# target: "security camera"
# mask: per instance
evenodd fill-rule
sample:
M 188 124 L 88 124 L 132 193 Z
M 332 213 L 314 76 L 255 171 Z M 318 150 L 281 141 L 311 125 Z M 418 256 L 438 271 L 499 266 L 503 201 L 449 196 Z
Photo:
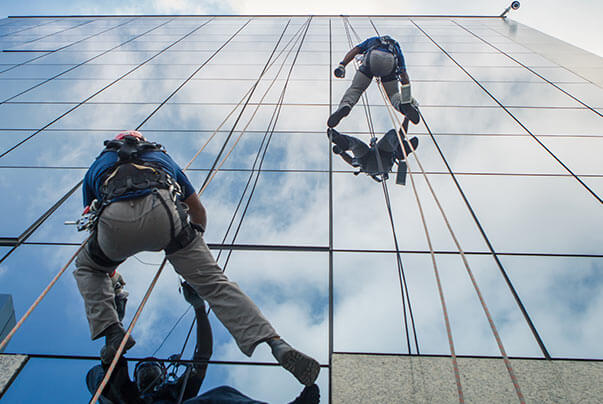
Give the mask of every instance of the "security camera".
M 518 1 L 513 1 L 510 6 L 507 7 L 500 16 L 501 17 L 505 19 L 508 13 L 511 9 L 515 10 L 519 9 L 520 5 L 520 2 Z

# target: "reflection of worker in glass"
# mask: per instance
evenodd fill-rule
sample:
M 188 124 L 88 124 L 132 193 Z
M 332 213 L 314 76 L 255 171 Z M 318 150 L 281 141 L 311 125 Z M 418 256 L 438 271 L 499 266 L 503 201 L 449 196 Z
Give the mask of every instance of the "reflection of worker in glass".
M 401 129 L 399 134 L 403 141 L 405 154 L 401 149 L 398 136 L 393 128 L 389 131 L 380 139 L 368 145 L 358 138 L 342 134 L 333 128 L 328 129 L 327 134 L 331 136 L 332 141 L 335 145 L 333 147 L 333 152 L 340 155 L 344 161 L 354 167 L 358 167 L 360 170 L 379 182 L 382 181 L 376 176 L 383 175 L 383 178 L 387 179 L 395 161 L 402 167 L 401 162 L 405 161 L 405 155 L 407 156 L 417 148 L 418 144 L 418 137 L 413 137 L 407 141 L 404 134 L 408 127 L 408 118 L 405 118 L 403 125 L 404 130 Z M 346 152 L 349 150 L 353 152 L 353 157 Z M 404 173 L 407 167 L 404 165 Z
M 362 63 L 355 75 L 350 86 L 345 93 L 337 109 L 328 119 L 327 126 L 331 128 L 336 127 L 343 117 L 347 116 L 362 94 L 369 86 L 374 76 L 380 77 L 381 81 L 391 103 L 395 108 L 407 117 L 416 125 L 420 119 L 417 102 L 412 98 L 410 84 L 403 55 L 398 42 L 386 35 L 379 37 L 372 37 L 357 45 L 348 52 L 335 70 L 334 75 L 339 78 L 345 78 L 345 66 L 359 54 L 364 55 Z M 402 86 L 400 90 L 399 81 Z
M 145 404 L 154 403 L 160 404 L 183 403 L 191 404 L 210 403 L 262 403 L 248 397 L 231 387 L 225 386 L 215 388 L 197 396 L 205 376 L 212 350 L 213 343 L 211 327 L 206 312 L 205 303 L 190 285 L 184 282 L 182 286 L 183 294 L 187 302 L 191 304 L 195 311 L 197 330 L 197 340 L 193 357 L 194 365 L 185 365 L 185 371 L 180 376 L 176 374 L 180 365 L 171 362 L 166 368 L 163 362 L 150 357 L 137 363 L 134 372 L 134 382 L 130 379 L 128 371 L 128 363 L 123 356 L 118 360 L 117 365 L 99 400 L 100 404 L 123 403 Z M 86 381 L 90 393 L 94 394 L 102 382 L 108 365 L 103 364 L 93 367 L 87 374 Z M 319 402 L 319 390 L 315 384 L 305 388 L 297 399 L 292 402 L 298 404 Z M 123 285 L 116 285 L 116 304 L 120 321 L 124 315 L 127 294 L 123 292 Z M 177 354 L 173 358 L 180 359 Z

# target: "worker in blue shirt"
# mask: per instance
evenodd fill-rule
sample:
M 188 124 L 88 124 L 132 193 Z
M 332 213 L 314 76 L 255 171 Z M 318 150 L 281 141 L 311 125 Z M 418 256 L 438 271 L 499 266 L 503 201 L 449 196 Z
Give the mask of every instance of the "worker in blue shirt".
M 352 81 L 351 86 L 346 90 L 337 110 L 332 113 L 327 122 L 329 129 L 337 126 L 343 117 L 347 116 L 360 97 L 370 84 L 374 75 L 381 78 L 381 82 L 392 105 L 412 122 L 418 124 L 420 117 L 418 109 L 418 104 L 411 95 L 410 81 L 406 69 L 405 61 L 398 42 L 386 35 L 373 37 L 367 39 L 350 50 L 334 71 L 334 75 L 339 78 L 345 78 L 345 67 L 357 55 L 364 55 L 362 62 Z
M 105 336 L 105 345 L 100 354 L 104 364 L 112 361 L 125 334 L 116 309 L 114 284 L 121 282 L 115 269 L 129 257 L 141 251 L 166 251 L 166 257 L 176 271 L 210 306 L 218 318 L 231 333 L 243 353 L 250 357 L 257 345 L 263 342 L 269 343 L 276 360 L 305 386 L 313 385 L 321 368 L 316 360 L 294 349 L 281 338 L 259 309 L 237 284 L 229 280 L 217 264 L 202 236 L 208 220 L 206 211 L 192 185 L 180 168 L 158 144 L 149 142 L 136 130 L 119 133 L 114 139 L 105 142 L 105 148 L 86 173 L 83 186 L 85 211 L 90 219 L 85 227 L 93 234 L 77 256 L 74 274 L 84 302 L 92 340 Z M 124 352 L 136 343 L 130 335 L 126 343 Z

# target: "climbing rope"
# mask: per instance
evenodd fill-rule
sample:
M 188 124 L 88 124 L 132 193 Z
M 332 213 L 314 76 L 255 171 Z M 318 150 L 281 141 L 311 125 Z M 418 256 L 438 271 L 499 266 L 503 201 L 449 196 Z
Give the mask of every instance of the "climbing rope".
M 258 103 L 246 126 L 242 129 L 235 143 L 231 147 L 227 154 L 217 166 L 214 172 L 217 172 L 234 149 L 238 142 L 246 131 L 249 125 L 253 120 L 263 101 L 276 82 L 285 64 L 287 59 L 295 46 L 289 47 L 291 44 L 295 45 L 303 29 L 309 24 L 307 20 L 297 31 L 283 48 L 274 60 L 270 62 L 271 58 L 270 57 L 268 68 L 260 76 L 261 79 L 267 70 L 274 65 L 287 48 L 289 49 L 283 59 L 279 69 L 272 80 L 269 86 L 265 91 L 261 99 Z M 178 324 L 190 309 L 190 305 L 172 327 L 155 352 L 156 353 L 172 333 Z M 239 202 L 237 209 L 234 213 L 227 231 L 222 242 L 224 245 L 228 233 L 234 221 L 237 212 L 242 202 L 242 200 L 250 181 L 249 180 Z M 193 319 L 190 329 L 181 351 L 181 356 L 186 347 L 190 333 L 194 325 L 195 319 Z M 279 45 L 281 40 L 289 24 L 289 22 L 281 35 L 281 37 L 275 46 L 275 50 Z M 224 249 L 220 249 L 217 259 L 219 259 L 221 253 Z M 223 265 L 223 271 L 226 271 L 226 265 Z M 263 139 L 260 149 L 264 143 Z M 215 177 L 211 176 L 210 181 Z M 242 221 L 244 214 L 243 214 L 240 221 Z M 258 157 L 260 153 L 258 150 Z M 258 159 L 256 155 L 256 161 Z M 255 161 L 254 166 L 255 168 Z
M 416 352 L 420 354 L 416 329 L 410 296 L 403 265 L 399 250 L 399 246 L 397 238 L 389 194 L 386 183 L 387 179 L 382 164 L 378 147 L 375 146 L 377 154 L 378 169 L 382 174 L 382 180 L 381 182 L 384 194 L 384 198 L 392 232 L 396 253 L 396 262 L 401 292 L 403 316 L 408 352 L 412 354 L 410 338 L 410 332 L 408 324 L 408 317 L 410 317 L 411 326 L 413 334 Z M 370 106 L 366 92 L 362 93 L 362 102 L 367 120 L 372 142 L 376 142 L 376 136 L 370 111 Z M 350 31 L 354 32 L 357 38 L 357 42 L 361 40 L 353 28 L 347 17 L 343 18 L 348 43 L 351 49 L 353 44 Z M 354 66 L 357 71 L 358 67 L 356 60 Z
M 499 349 L 520 403 L 526 403 L 518 383 L 516 376 L 504 347 L 501 339 L 488 308 L 462 248 L 457 238 L 426 173 L 416 153 L 412 154 L 433 197 L 449 232 L 459 252 L 466 270 L 477 295 Z M 408 135 L 405 128 L 400 123 L 400 117 L 396 114 L 391 114 L 390 110 L 390 116 L 394 116 L 403 132 L 405 137 Z M 457 386 L 460 386 L 460 378 L 457 373 L 459 367 L 455 367 L 455 378 L 457 381 Z M 402 139 L 398 131 L 397 131 L 399 143 L 403 146 Z M 404 147 L 401 147 L 406 160 L 408 158 Z M 385 99 L 384 89 L 380 87 L 381 94 Z M 387 109 L 394 108 L 390 104 L 386 103 Z M 410 148 L 414 152 L 414 148 L 409 141 Z M 371 19 L 371 23 L 377 32 L 378 32 Z M 423 121 L 425 117 L 419 112 Z M 431 258 L 435 263 L 435 257 Z M 451 335 L 449 335 L 449 341 L 451 341 Z M 462 395 L 459 395 L 459 399 L 462 399 Z

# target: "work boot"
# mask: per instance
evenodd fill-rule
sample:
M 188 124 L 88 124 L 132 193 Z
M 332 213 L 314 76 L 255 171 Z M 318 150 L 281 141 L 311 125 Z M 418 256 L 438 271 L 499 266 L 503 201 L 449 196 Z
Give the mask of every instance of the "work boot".
M 402 135 L 404 148 L 407 157 L 408 156 L 412 153 L 412 152 L 416 150 L 418 146 L 419 140 L 416 136 L 411 138 L 410 141 L 410 145 L 409 143 Z M 401 155 L 402 156 L 397 156 L 398 158 L 402 160 L 405 156 Z M 396 153 L 401 152 L 400 148 Z
M 350 113 L 352 107 L 345 105 L 336 110 L 332 115 L 328 118 L 327 125 L 330 129 L 338 125 L 342 118 L 346 116 Z
M 341 135 L 337 130 L 330 128 L 327 131 L 327 136 L 329 136 L 334 144 L 341 150 L 341 152 L 345 151 L 349 149 L 349 143 L 345 136 Z M 336 152 L 336 154 L 341 154 L 339 153 Z
M 420 116 L 419 112 L 418 103 L 413 97 L 410 103 L 399 103 L 398 110 L 403 114 L 414 124 L 418 124 L 420 120 Z
M 112 361 L 126 332 L 120 323 L 116 323 L 107 328 L 105 332 L 105 346 L 101 350 L 100 357 L 101 355 L 101 361 L 108 366 Z M 135 341 L 132 336 L 128 336 L 128 339 L 122 352 L 122 356 L 126 351 L 135 345 Z
M 299 382 L 306 386 L 311 386 L 316 380 L 320 370 L 320 366 L 318 362 L 312 358 L 294 349 L 286 342 L 282 338 L 267 341 L 271 348 L 273 355 L 280 365 L 293 374 Z

